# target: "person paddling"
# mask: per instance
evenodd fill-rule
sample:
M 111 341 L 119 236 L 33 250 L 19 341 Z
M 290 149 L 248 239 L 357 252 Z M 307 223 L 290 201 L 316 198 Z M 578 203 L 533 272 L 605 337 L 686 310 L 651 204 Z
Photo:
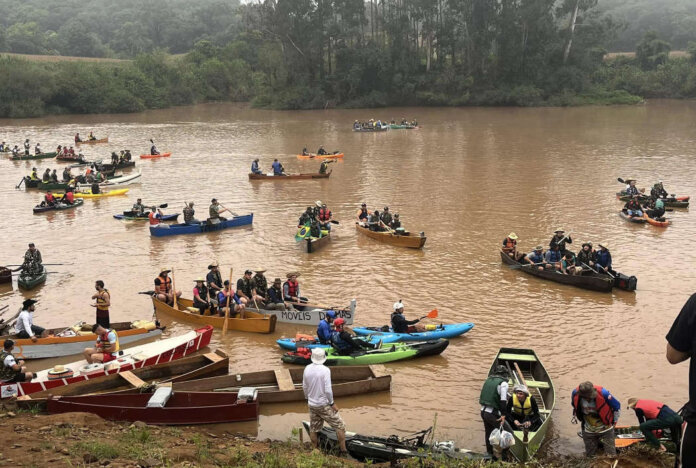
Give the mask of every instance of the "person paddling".
M 273 175 L 276 176 L 286 176 L 285 170 L 283 166 L 276 157 L 273 162 L 271 167 L 273 171 Z
M 152 144 L 151 148 L 150 149 L 150 154 L 153 155 L 159 155 L 160 153 L 157 148 L 153 140 L 151 138 L 150 141 Z
M 332 332 L 330 340 L 331 345 L 337 350 L 340 355 L 348 355 L 354 352 L 366 349 L 380 349 L 382 342 L 381 340 L 374 344 L 369 343 L 361 339 L 353 337 L 350 333 L 344 330 L 345 319 L 341 318 L 338 318 L 333 321 L 335 331 Z
M 331 325 L 336 317 L 336 313 L 332 310 L 326 312 L 325 316 L 319 323 L 317 329 L 317 333 L 318 339 L 321 344 L 330 344 L 332 331 L 331 330 Z
M 161 223 L 161 220 L 164 215 L 163 214 L 161 210 L 155 206 L 153 206 L 149 209 L 151 210 L 148 216 L 150 226 L 155 226 Z
M 393 312 L 391 316 L 391 325 L 394 333 L 404 333 L 425 332 L 425 327 L 419 323 L 421 319 L 408 320 L 403 316 L 404 306 L 401 300 L 393 304 Z

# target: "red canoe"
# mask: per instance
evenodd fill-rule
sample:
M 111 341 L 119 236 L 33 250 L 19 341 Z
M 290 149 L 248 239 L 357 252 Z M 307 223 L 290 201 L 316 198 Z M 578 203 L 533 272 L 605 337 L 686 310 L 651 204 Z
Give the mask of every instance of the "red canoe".
M 143 159 L 152 159 L 165 157 L 169 157 L 171 156 L 171 152 L 164 152 L 166 153 L 161 153 L 157 155 L 146 154 L 140 155 L 140 158 Z
M 32 381 L 19 383 L 0 383 L 0 398 L 4 399 L 16 396 L 20 397 L 47 390 L 95 378 L 153 365 L 178 359 L 193 353 L 209 345 L 214 327 L 208 326 L 170 338 L 126 349 L 121 357 L 100 368 L 87 370 L 83 367 L 87 364 L 84 360 L 64 365 L 66 375 L 60 379 L 50 375 L 51 368 L 38 372 Z
M 148 424 L 159 425 L 185 425 L 225 423 L 254 420 L 258 419 L 258 401 L 237 401 L 238 393 L 216 392 L 173 392 L 163 407 L 146 407 L 153 394 L 110 394 L 79 396 L 63 396 L 47 400 L 47 411 L 51 414 L 77 412 L 88 412 L 109 420 L 120 421 L 142 421 Z

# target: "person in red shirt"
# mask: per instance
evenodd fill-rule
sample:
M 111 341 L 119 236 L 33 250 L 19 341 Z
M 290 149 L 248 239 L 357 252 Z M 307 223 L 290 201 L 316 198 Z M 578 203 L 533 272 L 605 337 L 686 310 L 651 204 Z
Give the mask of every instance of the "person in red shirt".
M 666 447 L 660 443 L 653 431 L 660 429 L 670 429 L 670 436 L 677 446 L 680 440 L 682 419 L 676 412 L 663 403 L 657 401 L 634 398 L 629 398 L 628 403 L 628 407 L 634 410 L 638 419 L 641 431 L 644 435 L 646 440 L 649 444 L 663 452 L 666 451 Z
M 160 224 L 161 221 L 160 221 L 163 215 L 162 211 L 154 206 L 151 206 L 151 211 L 148 216 L 150 225 L 152 226 Z

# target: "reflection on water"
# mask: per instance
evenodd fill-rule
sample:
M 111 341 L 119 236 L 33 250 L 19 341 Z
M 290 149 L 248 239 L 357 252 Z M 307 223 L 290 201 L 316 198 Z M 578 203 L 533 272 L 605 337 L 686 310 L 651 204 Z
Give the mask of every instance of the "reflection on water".
M 86 201 L 84 206 L 68 212 L 32 215 L 39 194 L 13 188 L 30 169 L 63 166 L 55 161 L 1 162 L 0 196 L 4 197 L 2 235 L 4 263 L 19 263 L 29 240 L 37 243 L 46 263 L 59 263 L 45 285 L 27 294 L 0 285 L 0 303 L 16 308 L 24 297 L 37 297 L 36 323 L 56 327 L 94 318 L 90 305 L 94 280 L 103 279 L 112 295 L 112 320 L 148 319 L 153 314 L 150 300 L 137 292 L 150 290 L 160 267 L 174 267 L 176 286 L 191 297 L 194 278 L 205 274 L 207 264 L 219 259 L 223 273 L 233 266 L 235 280 L 246 269 L 266 268 L 268 280 L 299 270 L 303 293 L 319 303 L 346 304 L 354 297 L 358 300 L 357 325 L 387 324 L 393 301 L 403 299 L 408 317 L 422 316 L 436 306 L 442 323 L 473 321 L 477 326 L 463 338 L 455 339 L 442 356 L 387 365 L 393 376 L 392 393 L 338 400 L 349 429 L 385 435 L 424 429 L 437 418 L 438 437 L 456 440 L 460 445 L 481 451 L 484 442 L 477 401 L 481 385 L 499 346 L 535 347 L 558 389 L 551 450 L 573 451 L 582 449 L 570 419 L 570 392 L 579 382 L 590 379 L 607 387 L 624 403 L 631 396 L 655 398 L 678 408 L 685 401 L 687 365 L 666 366 L 663 337 L 694 286 L 694 251 L 683 246 L 694 233 L 695 222 L 686 209 L 667 213 L 674 224 L 666 229 L 631 225 L 616 215 L 621 206 L 614 194 L 622 187 L 615 178 L 633 176 L 645 187 L 662 178 L 669 193 L 695 194 L 693 140 L 696 102 L 655 102 L 645 106 L 565 109 L 385 109 L 369 111 L 371 116 L 412 115 L 424 124 L 420 130 L 366 134 L 350 132 L 352 120 L 365 118 L 365 110 L 282 112 L 253 110 L 230 104 L 213 104 L 128 115 L 68 116 L 0 122 L 1 138 L 13 144 L 29 138 L 47 148 L 68 142 L 77 130 L 109 136 L 110 144 L 82 148 L 88 158 L 107 158 L 111 151 L 129 148 L 135 155 L 147 150 L 150 137 L 173 156 L 164 160 L 139 160 L 143 183 L 132 187 L 128 196 Z M 497 249 L 505 235 L 515 230 L 525 252 L 540 243 L 546 245 L 558 226 L 572 232 L 574 249 L 587 240 L 610 243 L 616 269 L 638 277 L 638 291 L 601 294 L 544 282 L 501 266 Z M 254 226 L 211 234 L 152 239 L 145 224 L 121 222 L 111 217 L 130 207 L 138 196 L 147 204 L 169 203 L 166 213 L 181 212 L 185 201 L 194 201 L 198 217 L 205 217 L 212 197 L 236 213 L 254 213 Z M 225 348 L 236 372 L 281 367 L 276 338 L 310 330 L 283 324 L 274 335 L 215 334 L 212 345 Z M 395 248 L 361 236 L 352 225 L 361 202 L 373 210 L 389 206 L 412 232 L 424 231 L 429 238 L 422 252 Z M 289 172 L 316 172 L 320 162 L 295 158 L 302 146 L 314 150 L 320 145 L 345 152 L 345 160 L 333 165 L 329 180 L 274 183 L 248 182 L 250 161 L 259 156 L 263 169 L 277 156 Z M 317 200 L 325 201 L 341 224 L 335 227 L 331 244 L 309 256 L 294 241 L 298 215 Z M 258 436 L 283 439 L 307 417 L 303 403 L 262 409 Z M 190 326 L 165 320 L 168 334 L 182 333 Z M 627 411 L 620 422 L 635 422 Z

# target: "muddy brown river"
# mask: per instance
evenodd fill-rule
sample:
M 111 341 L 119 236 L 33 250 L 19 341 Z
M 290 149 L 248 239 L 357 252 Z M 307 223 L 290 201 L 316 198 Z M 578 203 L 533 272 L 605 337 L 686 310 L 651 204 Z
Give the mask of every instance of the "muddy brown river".
M 550 436 L 550 450 L 563 453 L 583 450 L 571 422 L 570 392 L 580 381 L 591 380 L 608 388 L 624 405 L 630 396 L 662 400 L 677 409 L 686 401 L 688 364 L 667 365 L 664 334 L 696 285 L 694 238 L 696 223 L 687 209 L 666 213 L 673 223 L 668 229 L 630 224 L 618 216 L 617 177 L 635 176 L 644 188 L 662 178 L 669 193 L 696 195 L 694 140 L 696 101 L 654 101 L 642 106 L 531 109 L 487 108 L 448 109 L 418 108 L 284 112 L 253 110 L 236 104 L 212 104 L 127 115 L 64 116 L 25 120 L 0 120 L 0 138 L 12 144 L 39 141 L 45 151 L 72 141 L 75 132 L 109 136 L 109 144 L 83 147 L 88 159 L 107 158 L 112 150 L 131 149 L 134 156 L 148 151 L 150 137 L 172 158 L 137 161 L 144 177 L 126 196 L 88 201 L 73 211 L 34 215 L 31 209 L 39 199 L 39 192 L 13 188 L 31 168 L 64 167 L 57 161 L 13 162 L 2 156 L 0 173 L 2 264 L 20 263 L 29 240 L 36 243 L 46 263 L 69 264 L 52 267 L 47 284 L 28 293 L 0 286 L 0 304 L 16 309 L 24 297 L 37 297 L 36 323 L 56 327 L 95 319 L 90 299 L 95 279 L 103 279 L 112 296 L 112 321 L 149 318 L 153 311 L 148 297 L 136 293 L 149 289 L 161 266 L 174 267 L 176 285 L 190 298 L 194 278 L 207 273 L 207 264 L 219 259 L 224 277 L 232 266 L 236 280 L 245 269 L 266 268 L 269 280 L 299 270 L 303 293 L 319 303 L 344 304 L 357 298 L 356 325 L 387 324 L 393 302 L 402 298 L 409 318 L 439 309 L 438 323 L 475 322 L 474 330 L 454 340 L 441 356 L 386 365 L 393 378 L 392 392 L 337 400 L 349 430 L 384 435 L 417 431 L 436 423 L 438 437 L 471 449 L 484 450 L 478 400 L 480 388 L 499 346 L 535 348 L 555 383 L 557 399 Z M 500 265 L 498 249 L 503 237 L 514 230 L 524 251 L 548 242 L 556 227 L 571 231 L 575 249 L 585 240 L 609 242 L 616 269 L 639 278 L 637 292 L 598 293 L 541 281 Z M 203 218 L 213 197 L 236 213 L 254 213 L 254 226 L 201 235 L 150 238 L 147 225 L 117 221 L 111 216 L 129 208 L 138 196 L 149 204 L 169 203 L 168 213 L 181 211 L 184 200 L 193 202 Z M 274 335 L 215 332 L 212 343 L 228 352 L 235 372 L 281 367 L 277 338 L 313 330 L 281 324 Z M 381 244 L 357 234 L 352 224 L 362 201 L 373 209 L 388 205 L 411 231 L 425 231 L 428 239 L 423 250 L 413 251 Z M 276 156 L 290 172 L 314 172 L 319 163 L 294 157 L 304 145 L 314 152 L 319 145 L 346 153 L 328 181 L 249 182 L 249 164 L 257 156 L 266 172 Z M 309 256 L 294 242 L 298 215 L 317 199 L 326 202 L 341 224 L 334 229 L 330 245 Z M 263 438 L 286 439 L 307 415 L 303 403 L 264 408 L 258 425 L 243 426 Z M 416 117 L 423 128 L 371 134 L 351 132 L 354 119 Z M 191 326 L 162 318 L 170 335 L 182 332 Z M 624 410 L 619 423 L 633 424 L 636 416 Z

